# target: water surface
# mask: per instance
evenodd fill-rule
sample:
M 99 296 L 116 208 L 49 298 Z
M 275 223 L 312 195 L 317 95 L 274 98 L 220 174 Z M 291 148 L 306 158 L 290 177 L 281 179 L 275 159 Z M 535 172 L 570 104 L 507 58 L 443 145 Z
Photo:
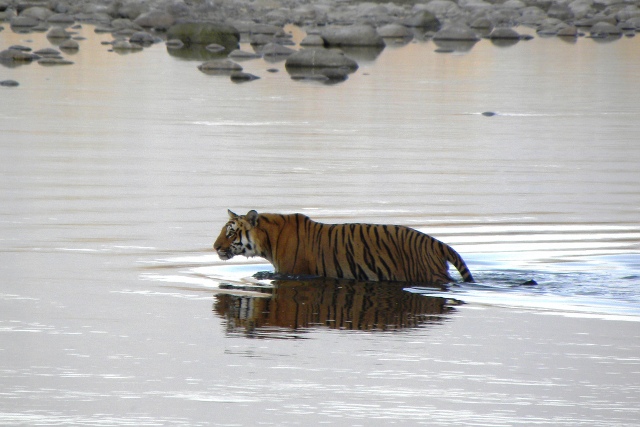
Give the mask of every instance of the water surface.
M 0 424 L 55 425 L 303 425 L 323 423 L 342 425 L 638 425 L 640 343 L 640 169 L 637 37 L 606 43 L 537 38 L 504 49 L 483 40 L 464 53 L 441 54 L 430 41 L 391 46 L 378 53 L 354 52 L 361 69 L 336 86 L 290 80 L 282 62 L 246 61 L 241 65 L 262 79 L 241 85 L 197 71 L 197 62 L 168 54 L 162 43 L 127 56 L 109 52 L 91 26 L 83 26 L 81 47 L 69 67 L 0 66 L 0 79 L 17 79 L 21 86 L 0 90 L 0 280 Z M 234 211 L 302 212 L 320 221 L 393 223 L 416 227 L 456 247 L 479 282 L 439 289 L 329 281 L 273 281 L 252 276 L 271 267 L 260 259 L 221 262 L 210 248 L 231 207 Z M 16 34 L 7 29 L 0 33 L 0 48 L 22 43 L 37 49 L 50 46 L 44 34 Z

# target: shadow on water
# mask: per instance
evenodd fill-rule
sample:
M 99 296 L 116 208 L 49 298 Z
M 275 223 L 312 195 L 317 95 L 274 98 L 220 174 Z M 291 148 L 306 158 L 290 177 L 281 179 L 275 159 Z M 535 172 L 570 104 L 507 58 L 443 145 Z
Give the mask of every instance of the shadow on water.
M 407 291 L 407 283 L 376 283 L 314 278 L 307 280 L 274 280 L 271 288 L 251 285 L 238 287 L 230 284 L 221 285 L 222 289 L 252 291 L 252 295 L 235 295 L 231 293 L 216 294 L 213 312 L 225 320 L 227 325 L 227 333 L 245 335 L 251 337 L 272 337 L 292 332 L 303 332 L 311 328 L 325 328 L 343 330 L 372 331 L 395 331 L 441 323 L 461 302 L 448 298 L 424 295 Z M 436 293 L 440 288 L 432 288 Z

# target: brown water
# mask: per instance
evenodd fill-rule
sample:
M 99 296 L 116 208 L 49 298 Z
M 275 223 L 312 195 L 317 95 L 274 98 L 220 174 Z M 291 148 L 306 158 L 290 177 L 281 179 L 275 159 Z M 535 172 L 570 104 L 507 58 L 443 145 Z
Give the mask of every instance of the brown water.
M 0 66 L 0 80 L 18 79 L 19 88 L 0 88 L 0 425 L 389 425 L 639 425 L 640 343 L 640 166 L 639 41 L 632 37 L 605 44 L 582 38 L 575 43 L 539 38 L 503 49 L 483 40 L 467 52 L 440 55 L 431 41 L 388 47 L 377 55 L 355 52 L 361 68 L 344 83 L 331 85 L 290 80 L 282 62 L 248 61 L 241 64 L 262 79 L 241 85 L 197 71 L 198 63 L 169 55 L 162 44 L 126 56 L 110 52 L 90 26 L 83 27 L 81 47 L 69 67 Z M 271 267 L 260 260 L 219 261 L 209 248 L 225 220 L 227 211 L 303 212 L 319 220 L 397 223 L 416 227 L 451 244 L 463 255 L 479 284 L 452 286 L 448 291 L 327 281 L 275 282 L 250 277 Z M 0 31 L 0 48 L 24 43 L 36 49 L 50 46 L 43 34 L 18 34 Z M 518 286 L 534 278 L 539 286 Z

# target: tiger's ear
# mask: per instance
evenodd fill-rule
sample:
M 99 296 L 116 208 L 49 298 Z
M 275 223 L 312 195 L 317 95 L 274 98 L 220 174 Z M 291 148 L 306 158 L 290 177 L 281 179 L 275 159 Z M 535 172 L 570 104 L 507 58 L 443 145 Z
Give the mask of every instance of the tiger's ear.
M 257 223 L 259 213 L 255 210 L 252 210 L 248 212 L 245 217 L 251 225 L 255 227 Z
M 233 212 L 232 211 L 228 209 L 228 214 L 230 219 L 234 220 L 238 218 L 238 215 Z

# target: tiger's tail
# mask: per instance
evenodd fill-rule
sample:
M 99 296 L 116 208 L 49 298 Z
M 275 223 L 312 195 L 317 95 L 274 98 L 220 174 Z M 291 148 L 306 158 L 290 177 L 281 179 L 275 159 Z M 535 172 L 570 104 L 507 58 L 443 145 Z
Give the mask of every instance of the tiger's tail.
M 453 264 L 459 272 L 463 278 L 464 282 L 476 282 L 466 264 L 460 255 L 452 248 L 448 247 L 446 251 L 445 250 L 447 260 Z

